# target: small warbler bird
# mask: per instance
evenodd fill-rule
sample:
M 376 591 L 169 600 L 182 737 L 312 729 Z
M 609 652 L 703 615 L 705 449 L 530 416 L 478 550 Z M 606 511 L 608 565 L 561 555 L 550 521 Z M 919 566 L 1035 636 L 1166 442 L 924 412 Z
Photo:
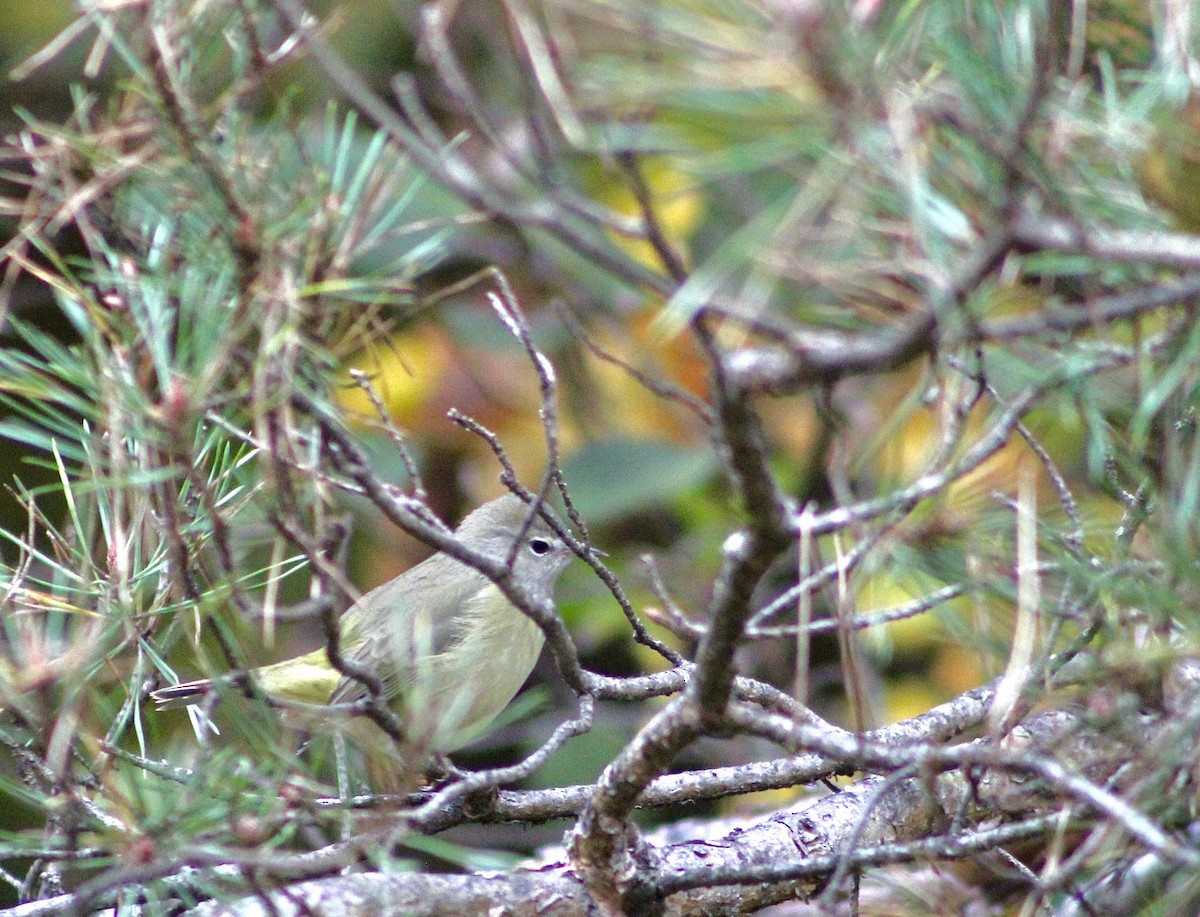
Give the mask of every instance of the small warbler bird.
M 542 629 L 508 601 L 500 590 L 483 574 L 444 553 L 438 553 L 361 597 L 340 619 L 340 647 L 343 657 L 374 675 L 381 684 L 381 699 L 401 721 L 406 743 L 421 757 L 453 751 L 476 738 L 513 698 L 533 669 L 545 641 Z M 346 703 L 370 696 L 365 684 L 336 672 L 323 649 L 253 670 L 254 680 L 270 698 L 314 704 Z M 518 544 L 512 567 L 513 580 L 536 602 L 551 600 L 556 580 L 574 555 L 543 519 L 535 517 Z M 514 544 L 530 514 L 530 507 L 511 493 L 478 508 L 463 519 L 454 534 L 465 546 L 502 563 L 512 557 Z M 160 689 L 150 694 L 162 709 L 196 703 L 218 687 L 207 678 Z M 362 746 L 379 748 L 383 732 L 362 716 L 336 726 Z

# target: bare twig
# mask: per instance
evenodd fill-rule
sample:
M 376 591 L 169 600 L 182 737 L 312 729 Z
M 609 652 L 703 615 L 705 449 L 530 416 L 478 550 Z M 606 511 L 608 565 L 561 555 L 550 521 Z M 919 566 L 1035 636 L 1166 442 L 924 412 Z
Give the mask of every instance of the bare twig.
M 417 465 L 407 445 L 404 435 L 395 424 L 371 382 L 367 374 L 360 370 L 352 369 L 350 375 L 368 397 L 381 423 L 388 434 L 408 476 L 413 498 L 420 502 L 426 502 L 427 494 Z

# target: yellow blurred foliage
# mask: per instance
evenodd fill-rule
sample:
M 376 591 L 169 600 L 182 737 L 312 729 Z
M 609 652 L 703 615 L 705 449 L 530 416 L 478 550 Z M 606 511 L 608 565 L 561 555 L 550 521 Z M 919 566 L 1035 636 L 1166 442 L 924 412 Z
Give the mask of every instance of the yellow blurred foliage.
M 389 418 L 404 434 L 429 484 L 449 473 L 474 502 L 482 502 L 502 493 L 499 461 L 484 439 L 449 420 L 448 413 L 453 408 L 483 425 L 498 437 L 520 480 L 534 486 L 544 471 L 547 453 L 546 435 L 540 419 L 541 397 L 538 378 L 523 350 L 516 348 L 487 349 L 459 344 L 447 329 L 430 322 L 413 331 L 402 331 L 376 343 L 353 358 L 336 399 L 349 421 L 370 428 L 379 427 L 378 413 L 364 389 L 350 376 L 350 369 L 363 372 Z M 364 523 L 377 530 L 363 548 L 374 555 L 368 566 L 395 574 L 393 556 L 401 557 L 400 569 L 419 559 L 398 548 L 395 530 L 377 521 Z M 564 455 L 579 443 L 579 429 L 567 416 L 559 416 L 558 445 Z
M 1017 490 L 1017 477 L 1022 463 L 1035 457 L 1023 439 L 1014 438 L 998 451 L 975 468 L 957 479 L 944 491 L 943 502 L 958 516 L 973 516 L 985 509 L 997 506 L 992 494 L 997 492 L 1015 495 Z M 1047 498 L 1053 499 L 1053 492 L 1045 475 L 1037 475 L 1038 506 Z M 969 421 L 969 426 L 977 427 L 979 435 L 986 432 L 982 424 Z
M 866 632 L 863 639 L 886 656 L 911 657 L 934 651 L 927 678 L 904 676 L 898 682 L 890 681 L 885 688 L 885 707 L 891 722 L 920 712 L 954 695 L 978 686 L 986 679 L 979 665 L 976 651 L 953 642 L 952 635 L 939 616 L 967 614 L 967 598 L 959 598 L 913 617 L 897 620 Z M 897 582 L 886 569 L 868 577 L 859 591 L 857 612 L 862 614 L 902 605 L 936 590 L 943 584 L 931 582 L 919 584 Z
M 776 399 L 761 402 L 758 406 L 771 442 L 775 446 L 785 451 L 796 460 L 805 464 L 818 448 L 823 426 L 813 401 L 807 398 L 801 399 L 794 398 L 786 400 Z
M 931 452 L 936 442 L 936 431 L 932 412 L 918 409 L 903 420 L 895 435 L 891 436 L 878 456 L 877 470 L 885 480 L 912 480 L 926 471 Z
M 1024 439 L 1014 433 L 1004 446 L 974 468 L 952 481 L 937 497 L 938 508 L 947 523 L 958 525 L 969 523 L 982 509 L 996 506 L 992 496 L 996 492 L 1016 494 L 1018 470 L 1023 462 L 1037 459 Z M 913 482 L 932 470 L 928 465 L 941 436 L 940 424 L 932 410 L 920 409 L 913 412 L 900 423 L 896 432 L 879 452 L 875 467 L 882 479 L 891 482 Z M 968 444 L 977 442 L 988 433 L 995 421 L 992 405 L 982 405 L 972 412 L 965 422 L 961 439 Z M 1037 477 L 1039 502 L 1055 499 L 1052 487 L 1043 473 Z M 955 457 L 961 457 L 962 449 Z
M 704 197 L 693 178 L 664 159 L 640 158 L 638 162 L 642 177 L 651 195 L 655 217 L 669 243 L 679 255 L 687 261 L 686 240 L 699 223 L 704 211 Z M 641 215 L 641 209 L 637 199 L 626 183 L 607 182 L 596 191 L 598 199 L 615 211 L 626 216 L 637 217 Z M 641 263 L 654 268 L 661 268 L 662 262 L 650 242 L 614 233 L 612 237 L 615 244 Z
M 916 676 L 906 676 L 889 681 L 884 688 L 884 709 L 882 713 L 885 724 L 898 722 L 921 714 L 948 699 L 948 694 L 928 679 Z
M 388 416 L 403 426 L 412 428 L 422 425 L 427 406 L 434 397 L 447 367 L 453 364 L 450 344 L 443 332 L 435 326 L 428 325 L 415 332 L 402 332 L 375 344 L 357 356 L 347 369 L 365 373 L 370 385 L 382 402 Z M 348 376 L 344 387 L 337 395 L 337 402 L 351 421 L 372 422 L 379 417 L 365 390 Z
M 509 459 L 517 471 L 519 478 L 529 484 L 536 484 L 545 466 L 547 452 L 545 431 L 538 417 L 536 407 L 532 407 L 526 412 L 517 412 L 506 416 L 494 429 L 500 436 Z M 506 489 L 499 481 L 497 460 L 489 448 L 478 438 L 472 437 L 472 443 L 464 460 L 464 469 L 472 481 L 471 491 L 482 500 L 498 497 Z M 558 445 L 562 453 L 567 453 L 577 446 L 579 439 L 577 428 L 564 420 L 559 425 Z
M 1138 166 L 1142 189 L 1147 197 L 1167 210 L 1174 216 L 1180 227 L 1191 232 L 1200 231 L 1200 96 L 1191 95 L 1180 111 L 1173 112 L 1158 125 Z
M 878 570 L 862 579 L 856 598 L 856 613 L 861 615 L 902 605 L 940 588 L 942 584 L 929 583 L 927 588 L 918 588 L 908 576 L 908 582 L 903 583 L 896 579 L 889 570 Z M 889 649 L 902 654 L 920 651 L 945 639 L 945 632 L 931 610 L 919 615 L 889 622 L 880 629 L 869 630 L 866 639 L 870 642 L 874 633 L 886 641 Z
M 981 685 L 988 677 L 981 667 L 977 649 L 956 644 L 947 644 L 935 659 L 930 672 L 933 680 L 946 697 L 954 696 Z
M 444 328 L 427 323 L 416 330 L 398 332 L 354 356 L 336 400 L 350 420 L 372 425 L 379 417 L 366 392 L 348 374 L 352 369 L 364 373 L 390 418 L 407 431 L 480 443 L 446 421 L 446 411 L 455 407 L 499 433 L 518 468 L 526 458 L 544 461 L 545 437 L 538 415 L 540 400 L 538 381 L 523 350 L 485 350 L 458 344 Z M 696 419 L 678 403 L 651 391 L 626 368 L 601 359 L 589 361 L 590 380 L 603 405 L 589 412 L 591 417 L 613 425 L 622 435 L 678 442 L 695 440 Z M 707 383 L 705 364 L 689 337 L 664 338 L 652 328 L 657 311 L 648 307 L 640 313 L 623 319 L 621 325 L 588 330 L 591 341 L 603 352 L 655 378 L 703 398 Z M 559 444 L 565 453 L 579 443 L 582 435 L 569 410 L 559 413 Z
M 654 439 L 660 442 L 685 443 L 696 439 L 697 420 L 679 404 L 653 392 L 625 368 L 606 360 L 590 360 L 589 370 L 602 404 L 592 412 L 594 418 L 611 425 L 624 436 Z M 596 347 L 652 377 L 677 386 L 692 395 L 702 396 L 707 387 L 707 368 L 690 337 L 679 335 L 667 338 L 654 331 L 655 310 L 647 308 L 619 325 L 596 329 L 590 333 Z

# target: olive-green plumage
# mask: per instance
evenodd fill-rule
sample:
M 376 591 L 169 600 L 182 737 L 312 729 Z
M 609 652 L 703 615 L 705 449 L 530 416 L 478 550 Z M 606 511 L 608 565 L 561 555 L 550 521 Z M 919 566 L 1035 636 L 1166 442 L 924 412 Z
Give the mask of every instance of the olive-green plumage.
M 440 552 L 360 598 L 341 618 L 341 649 L 345 658 L 374 674 L 381 682 L 383 698 L 404 725 L 407 742 L 425 753 L 453 751 L 475 738 L 513 698 L 536 663 L 545 639 L 539 626 L 508 602 L 499 589 L 480 572 Z M 324 649 L 254 670 L 255 680 L 270 697 L 319 704 L 350 702 L 368 695 L 363 683 L 342 676 L 330 666 Z M 573 555 L 544 520 L 536 518 L 522 539 L 513 561 L 512 578 L 536 601 L 550 600 L 556 580 Z M 464 546 L 505 563 L 531 508 L 511 493 L 479 507 L 462 521 L 455 533 Z M 163 708 L 194 703 L 214 689 L 209 679 L 156 690 L 152 695 Z

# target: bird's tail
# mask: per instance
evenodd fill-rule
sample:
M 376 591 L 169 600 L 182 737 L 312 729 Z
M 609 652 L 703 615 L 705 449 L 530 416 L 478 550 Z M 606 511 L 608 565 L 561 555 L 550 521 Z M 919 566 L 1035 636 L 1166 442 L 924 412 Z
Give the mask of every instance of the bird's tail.
M 213 692 L 214 686 L 211 679 L 202 679 L 168 686 L 150 692 L 150 696 L 154 701 L 158 709 L 173 709 L 200 703 L 207 696 Z

